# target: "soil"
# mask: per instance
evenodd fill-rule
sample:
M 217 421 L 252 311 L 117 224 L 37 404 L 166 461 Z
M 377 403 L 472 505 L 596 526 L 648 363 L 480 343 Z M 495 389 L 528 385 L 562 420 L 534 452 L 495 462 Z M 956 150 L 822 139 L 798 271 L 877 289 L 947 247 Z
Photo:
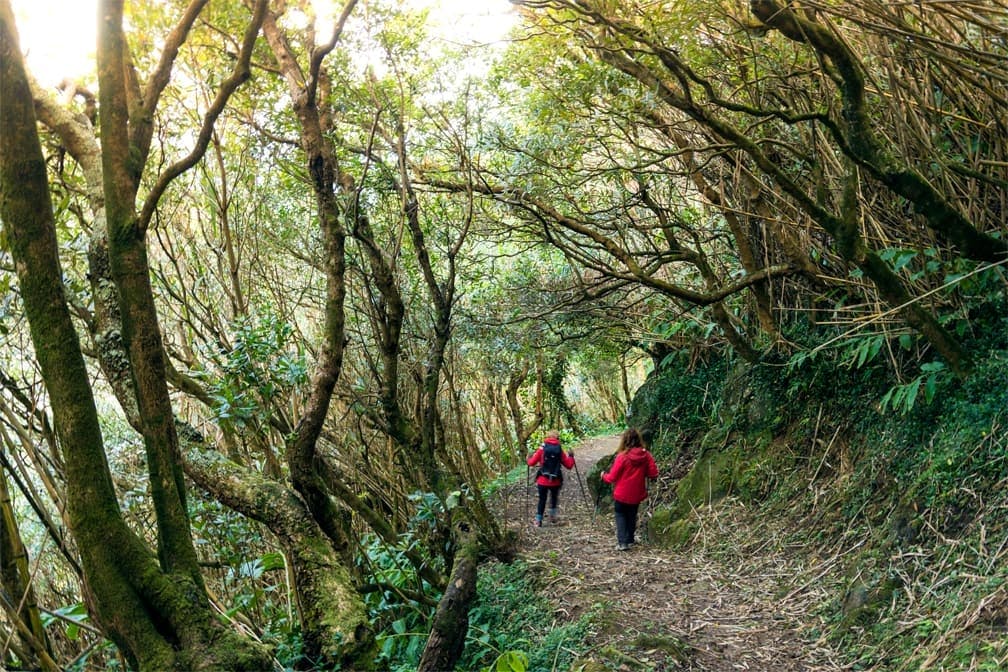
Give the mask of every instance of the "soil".
M 558 523 L 532 527 L 536 501 L 535 486 L 518 485 L 507 503 L 509 528 L 518 528 L 520 555 L 530 566 L 543 569 L 544 589 L 556 606 L 558 622 L 568 621 L 601 604 L 603 625 L 592 635 L 591 649 L 576 662 L 571 670 L 726 671 L 744 670 L 774 672 L 843 670 L 838 654 L 814 636 L 819 621 L 813 609 L 829 600 L 818 580 L 832 563 L 788 546 L 781 532 L 753 517 L 736 503 L 703 510 L 699 532 L 686 550 L 672 550 L 648 543 L 645 537 L 651 502 L 641 504 L 637 544 L 628 551 L 617 551 L 612 509 L 596 512 L 585 478 L 598 460 L 615 452 L 618 436 L 591 439 L 574 449 L 578 469 L 569 473 L 560 494 Z M 664 474 L 652 490 L 652 501 L 672 491 L 675 474 Z

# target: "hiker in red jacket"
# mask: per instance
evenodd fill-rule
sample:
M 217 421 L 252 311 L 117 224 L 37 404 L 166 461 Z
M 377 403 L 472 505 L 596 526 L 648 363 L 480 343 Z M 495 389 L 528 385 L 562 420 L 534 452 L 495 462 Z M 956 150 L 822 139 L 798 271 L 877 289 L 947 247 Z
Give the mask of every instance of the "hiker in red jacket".
M 564 452 L 560 445 L 559 433 L 553 429 L 546 433 L 543 445 L 532 455 L 527 459 L 527 463 L 530 467 L 540 465 L 537 475 L 536 482 L 538 493 L 538 500 L 537 511 L 533 525 L 537 527 L 542 527 L 547 496 L 549 496 L 549 521 L 554 524 L 558 522 L 557 513 L 557 505 L 558 495 L 563 483 L 563 476 L 561 466 L 571 470 L 575 464 L 573 454 Z
M 616 458 L 608 472 L 603 473 L 601 477 L 605 482 L 614 484 L 613 494 L 617 539 L 617 549 L 621 551 L 629 550 L 630 546 L 634 544 L 639 504 L 648 497 L 646 479 L 656 479 L 659 473 L 654 458 L 645 448 L 640 432 L 634 428 L 628 428 L 622 435 Z

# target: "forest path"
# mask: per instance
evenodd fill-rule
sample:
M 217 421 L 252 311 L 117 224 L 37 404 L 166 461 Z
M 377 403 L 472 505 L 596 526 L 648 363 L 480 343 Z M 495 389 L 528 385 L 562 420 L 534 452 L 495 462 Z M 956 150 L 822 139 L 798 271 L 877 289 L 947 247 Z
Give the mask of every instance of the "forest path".
M 608 507 L 593 518 L 594 504 L 585 478 L 598 460 L 615 452 L 619 437 L 602 437 L 586 441 L 573 449 L 578 469 L 568 472 L 559 500 L 559 525 L 531 526 L 537 500 L 534 481 L 527 489 L 520 483 L 507 503 L 508 526 L 518 529 L 520 554 L 531 566 L 541 566 L 548 596 L 557 606 L 557 622 L 572 620 L 599 603 L 605 605 L 604 627 L 593 636 L 593 648 L 581 660 L 596 660 L 608 670 L 665 672 L 682 670 L 719 672 L 741 670 L 782 672 L 843 670 L 828 646 L 815 644 L 807 631 L 818 621 L 809 615 L 822 563 L 805 568 L 771 537 L 754 546 L 725 553 L 722 543 L 709 553 L 703 540 L 710 535 L 735 535 L 752 545 L 752 530 L 742 530 L 744 516 L 704 513 L 705 526 L 695 543 L 683 552 L 661 548 L 643 541 L 626 552 L 617 551 L 612 510 Z M 640 506 L 639 542 L 650 510 L 647 501 Z M 673 481 L 660 478 L 657 488 L 669 487 Z

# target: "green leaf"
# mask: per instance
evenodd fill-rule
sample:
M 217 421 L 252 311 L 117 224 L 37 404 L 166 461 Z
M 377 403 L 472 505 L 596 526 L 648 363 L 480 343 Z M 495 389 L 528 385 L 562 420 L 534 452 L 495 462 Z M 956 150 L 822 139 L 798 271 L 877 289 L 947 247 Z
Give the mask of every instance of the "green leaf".
M 286 565 L 283 554 L 276 552 L 264 554 L 260 559 L 263 570 L 268 571 L 283 569 Z
M 528 657 L 524 652 L 520 651 L 509 650 L 501 653 L 490 667 L 483 668 L 481 672 L 527 672 L 528 668 Z
M 76 603 L 53 610 L 52 615 L 44 614 L 42 618 L 43 625 L 47 626 L 63 621 L 66 627 L 65 632 L 68 639 L 75 641 L 79 636 L 81 628 L 78 626 L 88 621 L 89 617 L 84 603 Z
M 893 269 L 897 272 L 906 266 L 918 255 L 916 251 L 903 250 L 895 258 L 893 265 Z
M 256 558 L 252 560 L 240 563 L 237 574 L 242 577 L 256 579 L 260 578 L 264 572 L 263 564 L 260 558 Z
M 904 407 L 906 413 L 913 409 L 916 400 L 922 380 L 922 378 L 918 377 L 907 386 L 906 391 L 906 397 L 904 401 Z
M 946 275 L 944 279 L 944 283 L 949 284 L 955 282 L 965 277 L 966 273 L 952 273 Z
M 891 387 L 882 398 L 880 401 L 880 408 L 883 412 L 892 402 L 897 389 L 897 387 Z
M 937 375 L 932 375 L 927 377 L 925 384 L 925 402 L 929 405 L 933 400 L 935 395 L 937 384 Z
M 867 362 L 873 360 L 880 350 L 884 342 L 883 337 L 877 336 L 863 341 L 856 347 L 857 359 L 855 368 L 861 368 Z
M 679 355 L 678 351 L 673 351 L 666 355 L 661 361 L 658 366 L 658 369 L 661 370 L 665 369 L 667 365 L 675 362 Z

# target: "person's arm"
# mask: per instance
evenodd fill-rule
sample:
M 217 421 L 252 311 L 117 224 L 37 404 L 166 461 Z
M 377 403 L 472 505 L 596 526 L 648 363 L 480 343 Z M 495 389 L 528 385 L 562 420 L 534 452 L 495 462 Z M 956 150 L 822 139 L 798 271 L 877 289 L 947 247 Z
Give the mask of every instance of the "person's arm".
M 527 459 L 528 466 L 534 466 L 538 464 L 542 461 L 542 448 L 538 448 L 534 454 Z
M 561 461 L 564 467 L 569 470 L 573 468 L 575 464 L 573 453 L 564 451 L 561 455 Z
M 602 474 L 601 477 L 606 483 L 614 483 L 619 475 L 623 465 L 623 455 L 621 454 L 616 457 L 609 471 Z
M 652 455 L 648 453 L 649 460 L 648 469 L 647 475 L 649 479 L 656 479 L 659 474 L 657 466 L 655 461 Z

